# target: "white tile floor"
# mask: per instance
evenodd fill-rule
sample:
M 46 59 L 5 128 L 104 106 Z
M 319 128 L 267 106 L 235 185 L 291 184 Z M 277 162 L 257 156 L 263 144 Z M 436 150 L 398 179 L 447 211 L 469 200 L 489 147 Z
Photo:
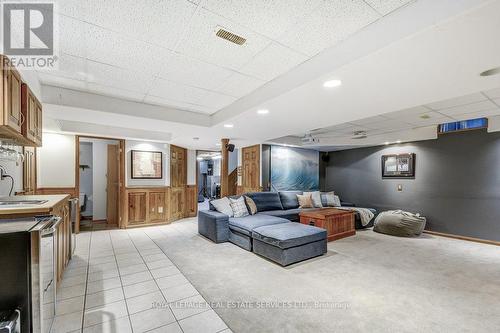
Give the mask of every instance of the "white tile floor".
M 172 225 L 124 230 L 109 230 L 89 232 L 78 235 L 76 252 L 67 269 L 58 289 L 58 306 L 51 333 L 93 332 L 120 333 L 164 332 L 205 333 L 230 332 L 227 326 L 194 287 L 157 244 L 169 240 L 181 222 Z

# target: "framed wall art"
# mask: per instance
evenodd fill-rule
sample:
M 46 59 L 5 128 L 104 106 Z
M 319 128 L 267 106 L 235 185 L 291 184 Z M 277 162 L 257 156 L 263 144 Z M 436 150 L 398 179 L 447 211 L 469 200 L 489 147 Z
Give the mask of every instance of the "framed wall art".
M 411 153 L 406 154 L 382 155 L 382 178 L 415 178 L 415 154 Z
M 131 150 L 131 179 L 163 179 L 163 161 L 162 152 L 150 151 L 145 151 Z

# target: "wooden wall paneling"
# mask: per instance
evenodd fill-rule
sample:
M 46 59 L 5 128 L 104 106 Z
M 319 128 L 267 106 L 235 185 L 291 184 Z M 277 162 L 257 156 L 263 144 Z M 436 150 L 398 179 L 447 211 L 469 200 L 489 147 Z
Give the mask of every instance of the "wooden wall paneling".
M 186 188 L 186 197 L 185 199 L 186 203 L 186 207 L 185 216 L 188 217 L 195 217 L 197 214 L 197 209 L 198 211 L 197 204 L 198 206 L 197 197 L 197 186 L 195 185 L 188 185 Z
M 260 180 L 260 145 L 253 145 L 255 146 L 246 147 L 242 148 L 242 193 L 252 192 L 256 192 L 261 191 Z
M 134 192 L 128 192 L 128 223 L 130 224 L 145 223 L 147 220 L 147 213 L 149 208 L 149 204 L 147 198 L 147 192 L 143 191 Z

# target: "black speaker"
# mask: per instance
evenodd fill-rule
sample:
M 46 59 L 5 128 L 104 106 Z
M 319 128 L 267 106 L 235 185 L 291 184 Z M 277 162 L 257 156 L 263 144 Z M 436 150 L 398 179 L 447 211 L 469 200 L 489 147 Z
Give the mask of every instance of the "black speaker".
M 330 156 L 327 152 L 326 154 L 322 154 L 321 157 L 322 161 L 326 163 L 328 163 L 330 160 Z
M 233 152 L 235 148 L 235 145 L 233 144 L 228 144 L 227 143 L 226 148 L 229 152 Z

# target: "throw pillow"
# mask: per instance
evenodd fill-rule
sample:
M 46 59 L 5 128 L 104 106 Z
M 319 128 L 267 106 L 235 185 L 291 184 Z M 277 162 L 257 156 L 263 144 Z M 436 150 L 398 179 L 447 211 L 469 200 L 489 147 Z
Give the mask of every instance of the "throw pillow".
M 326 206 L 331 207 L 340 207 L 341 205 L 339 197 L 332 191 L 324 194 L 325 200 L 326 198 Z
M 233 211 L 234 217 L 242 217 L 247 216 L 249 215 L 246 204 L 245 205 L 245 200 L 243 196 L 242 196 L 237 199 L 230 198 L 230 204 Z
M 233 217 L 233 210 L 231 206 L 230 200 L 226 197 L 220 199 L 214 200 L 210 202 L 215 208 L 218 212 L 228 215 L 229 217 Z
M 311 194 L 307 194 L 301 195 L 297 194 L 297 198 L 299 203 L 299 208 L 314 208 L 313 205 L 312 198 Z
M 257 207 L 254 201 L 250 197 L 246 196 L 244 197 L 247 205 L 248 206 L 250 215 L 255 215 L 257 212 Z
M 304 195 L 309 194 L 311 195 L 313 206 L 317 208 L 322 208 L 323 206 L 321 200 L 321 196 L 320 191 L 315 191 L 313 192 L 305 192 L 303 193 Z

